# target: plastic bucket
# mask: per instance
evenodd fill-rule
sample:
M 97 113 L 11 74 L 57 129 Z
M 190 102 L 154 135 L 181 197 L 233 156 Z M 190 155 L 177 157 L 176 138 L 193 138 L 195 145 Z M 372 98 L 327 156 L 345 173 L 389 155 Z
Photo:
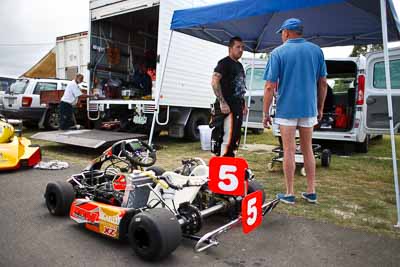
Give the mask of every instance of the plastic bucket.
M 211 150 L 211 130 L 209 126 L 210 125 L 199 125 L 198 127 L 200 134 L 201 149 L 204 150 L 208 151 Z

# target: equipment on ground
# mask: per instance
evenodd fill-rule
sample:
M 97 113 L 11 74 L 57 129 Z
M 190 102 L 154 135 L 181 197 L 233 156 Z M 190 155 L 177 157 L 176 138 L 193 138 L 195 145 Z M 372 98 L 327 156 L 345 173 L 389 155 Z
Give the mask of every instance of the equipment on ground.
M 314 153 L 314 157 L 321 160 L 321 166 L 326 167 L 328 168 L 330 164 L 331 160 L 331 151 L 328 149 L 322 149 L 321 145 L 317 144 L 312 144 L 312 148 Z M 280 146 L 275 148 L 271 151 L 276 154 L 272 159 L 267 165 L 268 171 L 272 171 L 274 167 L 274 164 L 279 163 L 283 163 L 284 155 L 284 151 L 282 146 Z M 295 165 L 301 167 L 300 172 L 301 176 L 306 176 L 306 172 L 304 166 L 304 158 L 299 144 L 296 144 L 295 159 Z

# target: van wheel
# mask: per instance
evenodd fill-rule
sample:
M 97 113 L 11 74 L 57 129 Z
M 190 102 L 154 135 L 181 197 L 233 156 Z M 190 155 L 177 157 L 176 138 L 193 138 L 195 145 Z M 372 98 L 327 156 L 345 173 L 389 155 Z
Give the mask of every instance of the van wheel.
M 207 115 L 203 112 L 193 112 L 190 117 L 185 128 L 185 137 L 192 141 L 199 141 L 200 139 L 200 133 L 198 127 L 200 125 L 207 125 L 209 121 L 208 120 L 208 115 Z
M 360 143 L 356 143 L 355 150 L 356 148 L 356 152 L 361 153 L 367 153 L 369 148 L 369 145 L 370 137 L 371 136 L 367 135 L 364 141 L 365 142 Z
M 175 215 L 165 208 L 155 208 L 157 209 L 152 209 L 139 213 L 133 217 L 129 226 L 128 235 L 131 246 L 137 255 L 144 260 L 153 261 L 161 260 L 171 254 L 179 245 L 181 243 L 182 235 L 181 227 Z
M 55 130 L 59 129 L 59 122 L 60 116 L 59 118 L 59 113 L 58 109 L 55 108 L 53 109 L 48 110 L 45 121 L 45 125 L 46 129 L 51 130 Z
M 324 167 L 329 167 L 331 159 L 331 153 L 329 149 L 324 149 L 321 154 L 321 165 Z

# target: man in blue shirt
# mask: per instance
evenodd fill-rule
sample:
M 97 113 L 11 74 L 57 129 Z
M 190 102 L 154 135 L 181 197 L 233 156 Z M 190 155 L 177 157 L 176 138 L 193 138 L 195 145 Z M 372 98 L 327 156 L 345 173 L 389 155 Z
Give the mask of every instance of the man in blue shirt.
M 284 153 L 283 167 L 286 185 L 286 193 L 276 195 L 283 203 L 295 204 L 294 187 L 295 157 L 296 145 L 295 134 L 299 129 L 301 150 L 304 157 L 304 165 L 307 175 L 307 191 L 301 194 L 302 198 L 311 203 L 315 203 L 317 199 L 315 188 L 315 160 L 312 148 L 312 138 L 313 128 L 322 117 L 323 109 L 327 88 L 326 78 L 327 74 L 323 52 L 318 46 L 302 38 L 303 26 L 302 21 L 293 17 L 285 21 L 277 32 L 281 34 L 283 44 L 272 51 L 267 64 L 264 78 L 266 82 L 264 94 L 264 127 L 268 128 L 271 123 L 269 112 L 274 93 L 276 90 L 276 110 L 275 123 L 279 125 L 281 134 Z

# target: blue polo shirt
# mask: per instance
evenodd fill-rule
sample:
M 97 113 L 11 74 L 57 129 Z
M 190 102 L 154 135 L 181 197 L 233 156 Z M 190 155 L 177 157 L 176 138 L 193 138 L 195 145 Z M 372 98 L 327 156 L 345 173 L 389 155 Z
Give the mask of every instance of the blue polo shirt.
M 323 53 L 320 47 L 301 38 L 290 39 L 280 46 L 274 49 L 271 53 L 265 70 L 264 80 L 272 82 L 278 82 L 278 90 L 276 98 L 277 102 L 276 117 L 288 119 L 299 118 L 313 117 L 317 116 L 317 83 L 319 78 L 327 76 L 326 66 Z

